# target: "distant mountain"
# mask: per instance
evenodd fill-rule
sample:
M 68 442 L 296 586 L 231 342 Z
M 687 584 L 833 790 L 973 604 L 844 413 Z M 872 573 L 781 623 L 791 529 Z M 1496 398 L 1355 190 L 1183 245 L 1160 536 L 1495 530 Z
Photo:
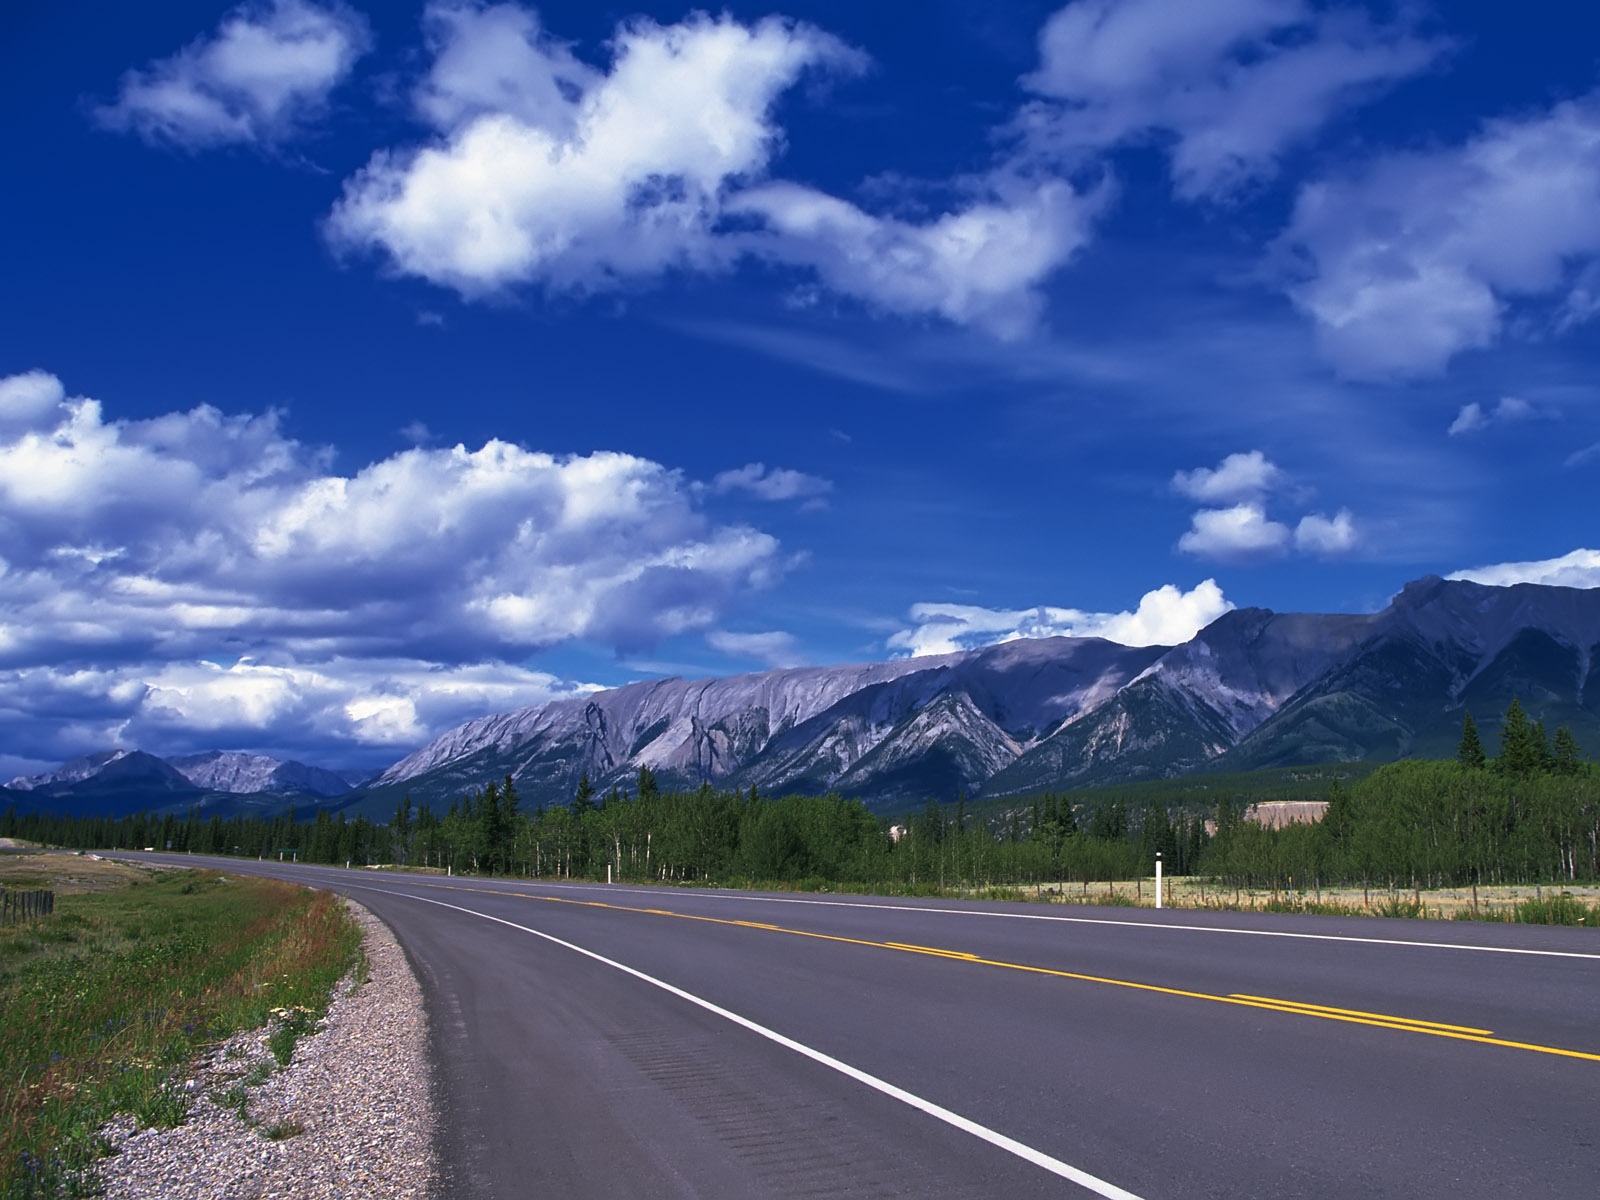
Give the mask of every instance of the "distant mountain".
M 336 773 L 297 762 L 234 752 L 219 752 L 165 759 L 140 751 L 118 749 L 77 758 L 52 771 L 13 779 L 7 786 L 6 805 L 43 809 L 67 815 L 121 815 L 146 809 L 156 813 L 185 812 L 196 807 L 208 816 L 318 804 L 351 793 L 353 783 Z
M 294 761 L 278 760 L 267 756 L 232 752 L 213 751 L 203 754 L 170 758 L 165 761 L 195 786 L 214 791 L 241 794 L 268 792 L 300 792 L 329 797 L 341 795 L 351 790 L 354 785 L 340 774 Z
M 31 776 L 20 776 L 11 780 L 6 786 L 10 791 L 46 790 L 53 786 L 62 786 L 81 782 L 97 774 L 107 766 L 130 753 L 126 750 L 118 749 L 93 754 L 73 759 L 52 771 Z
M 631 786 L 641 766 L 650 766 L 664 786 L 758 787 L 764 792 L 839 790 L 882 811 L 960 793 L 991 796 L 1220 770 L 1452 753 L 1466 707 L 1489 734 L 1513 694 L 1551 729 L 1568 722 L 1585 748 L 1600 748 L 1600 686 L 1591 686 L 1591 665 L 1600 653 L 1600 590 L 1519 585 L 1500 588 L 1430 577 L 1407 586 L 1383 612 L 1367 615 L 1278 614 L 1260 608 L 1230 611 L 1179 647 L 1128 648 L 1098 639 L 1058 638 L 1016 641 L 962 653 L 858 666 L 773 671 L 718 680 L 646 682 L 468 722 L 404 759 L 348 800 L 378 816 L 403 793 L 437 803 L 509 774 L 528 802 L 564 802 L 586 771 L 596 787 Z

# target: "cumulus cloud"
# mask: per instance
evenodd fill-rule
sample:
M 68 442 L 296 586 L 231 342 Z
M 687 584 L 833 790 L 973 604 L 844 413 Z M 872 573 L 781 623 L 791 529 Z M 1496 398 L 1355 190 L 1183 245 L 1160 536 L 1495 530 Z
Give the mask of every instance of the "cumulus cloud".
M 464 2 L 431 4 L 424 12 L 426 39 L 435 61 L 414 97 L 417 111 L 436 128 L 446 132 L 462 127 L 475 117 L 503 112 L 530 126 L 551 129 L 566 136 L 574 132 L 578 109 L 572 98 L 603 82 L 600 73 L 576 59 L 568 46 L 544 32 L 538 13 L 511 3 L 486 6 Z
M 209 406 L 141 421 L 108 421 L 97 401 L 69 396 L 54 377 L 36 372 L 0 382 L 0 671 L 101 680 L 130 712 L 247 711 L 249 696 L 266 697 L 264 714 L 299 712 L 306 695 L 339 695 L 362 710 L 335 727 L 361 743 L 436 729 L 420 696 L 429 662 L 443 672 L 434 681 L 459 692 L 471 670 L 550 691 L 547 680 L 493 664 L 577 637 L 632 651 L 681 632 L 712 629 L 733 597 L 771 582 L 782 569 L 778 544 L 770 535 L 744 525 L 714 524 L 699 505 L 699 489 L 659 463 L 619 453 L 556 456 L 493 440 L 479 448 L 412 448 L 345 475 L 330 471 L 329 456 L 285 437 L 279 414 L 226 416 Z M 360 664 L 424 663 L 398 672 L 418 685 L 367 695 Z M 201 664 L 243 660 L 249 663 L 219 675 Z M 203 697 L 187 707 L 173 698 L 185 694 Z
M 1315 322 L 1321 351 L 1341 372 L 1353 378 L 1377 379 L 1438 374 L 1461 352 L 1492 345 L 1500 338 L 1513 304 L 1549 302 L 1555 325 L 1568 317 L 1600 250 L 1600 93 L 1528 117 L 1492 121 L 1463 145 L 1432 151 L 1381 156 L 1358 170 L 1303 187 L 1281 245 L 1299 261 L 1288 294 Z
M 69 668 L 40 666 L 0 672 L 0 723 L 11 749 L 30 761 L 51 764 L 114 746 L 156 748 L 169 755 L 227 747 L 332 765 L 385 766 L 444 729 L 487 712 L 512 709 L 593 690 L 528 668 L 499 662 L 446 665 L 411 659 L 333 659 L 323 663 L 266 662 L 246 657 L 226 667 L 206 660 Z
M 1580 548 L 1554 559 L 1497 564 L 1458 571 L 1447 577 L 1494 586 L 1508 586 L 1521 583 L 1580 588 L 1600 587 L 1600 550 Z
M 712 491 L 720 494 L 743 492 L 765 501 L 782 501 L 796 499 L 815 501 L 832 491 L 832 483 L 825 479 L 789 469 L 767 467 L 764 463 L 756 462 L 717 474 L 712 481 Z
M 1545 415 L 1528 402 L 1512 395 L 1501 398 L 1491 411 L 1475 401 L 1462 406 L 1446 432 L 1451 436 L 1456 436 L 1481 430 L 1495 423 L 1524 421 L 1538 418 Z
M 1146 593 L 1132 612 L 1102 613 L 1046 606 L 1022 610 L 997 610 L 978 606 L 942 603 L 919 603 L 909 611 L 913 626 L 891 635 L 887 646 L 908 656 L 950 653 L 1018 639 L 1059 636 L 1098 637 L 1130 646 L 1175 645 L 1192 638 L 1201 628 L 1233 608 L 1213 579 L 1207 579 L 1186 593 L 1171 583 Z
M 1172 481 L 1173 488 L 1181 494 L 1202 503 L 1219 504 L 1262 497 L 1286 483 L 1286 474 L 1257 449 L 1247 452 L 1228 455 L 1216 468 L 1199 468 L 1189 471 L 1176 471 Z
M 788 632 L 778 631 L 739 633 L 722 630 L 714 630 L 706 634 L 706 642 L 717 650 L 734 658 L 753 659 L 771 668 L 788 668 L 805 665 L 806 658 L 796 638 Z
M 1179 538 L 1178 550 L 1199 557 L 1238 562 L 1277 557 L 1292 550 L 1326 557 L 1350 552 L 1361 542 L 1353 513 L 1343 508 L 1331 517 L 1323 513 L 1308 513 L 1292 528 L 1268 516 L 1267 501 L 1286 492 L 1295 499 L 1291 477 L 1258 450 L 1227 455 L 1216 467 L 1176 471 L 1170 484 L 1175 492 L 1208 506 L 1192 514 L 1190 529 Z
M 777 183 L 746 190 L 729 201 L 729 212 L 758 216 L 764 228 L 748 242 L 761 255 L 812 269 L 828 288 L 894 313 L 935 313 L 955 323 L 975 325 L 1003 339 L 1020 337 L 1035 327 L 1043 302 L 1038 286 L 1089 242 L 1092 223 L 1112 194 L 1108 185 L 1086 194 L 1059 180 L 1021 180 L 998 172 L 978 184 L 978 195 L 946 214 L 920 224 L 870 214 L 851 203 L 799 184 Z
M 747 27 L 728 17 L 695 16 L 665 27 L 642 18 L 617 29 L 609 74 L 582 68 L 566 47 L 541 37 L 533 15 L 504 6 L 477 13 L 457 7 L 430 10 L 438 61 L 418 101 L 424 113 L 441 127 L 442 138 L 418 149 L 380 154 L 348 184 L 327 228 L 336 245 L 380 248 L 396 269 L 477 296 L 532 281 L 562 292 L 595 290 L 678 266 L 710 269 L 726 263 L 734 250 L 713 235 L 726 191 L 739 180 L 762 173 L 782 139 L 770 112 L 778 97 L 809 68 L 850 69 L 860 60 L 842 42 L 812 27 L 772 17 Z M 499 57 L 487 78 L 473 74 L 493 44 Z
M 1193 515 L 1190 530 L 1179 539 L 1178 549 L 1200 557 L 1236 561 L 1277 556 L 1287 551 L 1293 537 L 1287 526 L 1268 518 L 1262 504 L 1252 501 L 1220 509 L 1203 509 Z
M 1321 513 L 1308 514 L 1299 521 L 1294 532 L 1294 546 L 1300 551 L 1328 557 L 1347 553 L 1358 546 L 1360 538 L 1353 515 L 1348 509 L 1341 509 L 1331 518 Z
M 116 101 L 95 111 L 104 127 L 135 134 L 148 141 L 195 149 L 242 143 L 271 144 L 293 135 L 323 110 L 331 92 L 347 77 L 355 61 L 368 49 L 371 39 L 365 19 L 341 3 L 315 4 L 305 0 L 274 0 L 270 5 L 246 4 L 225 17 L 213 35 L 200 38 L 170 57 L 124 75 Z
M 414 99 L 437 136 L 424 145 L 379 153 L 348 183 L 325 228 L 333 245 L 348 251 L 375 250 L 399 273 L 425 278 L 473 299 L 524 285 L 580 295 L 653 280 L 670 270 L 721 271 L 746 258 L 797 268 L 834 293 L 898 315 L 934 315 L 1012 338 L 1030 329 L 1041 305 L 1037 286 L 1081 247 L 1110 189 L 1081 194 L 1063 180 L 1025 178 L 1001 168 L 962 182 L 948 211 L 918 222 L 872 213 L 846 200 L 768 176 L 784 136 L 772 113 L 778 98 L 808 72 L 852 72 L 863 66 L 863 56 L 813 26 L 773 17 L 752 24 L 695 14 L 672 26 L 639 18 L 617 28 L 606 70 L 585 64 L 519 6 L 431 6 L 427 20 L 435 64 Z
M 1337 6 L 1321 9 L 1304 0 L 1076 0 L 1053 14 L 1040 33 L 1040 67 L 1023 81 L 1041 99 L 1024 110 L 1019 126 L 1034 150 L 1066 155 L 1103 150 L 1132 140 L 1153 140 L 1168 147 L 1174 188 L 1184 198 L 1215 197 L 1272 174 L 1285 150 L 1305 141 L 1340 112 L 1429 67 L 1447 48 L 1446 41 L 1420 36 L 1409 23 L 1376 24 L 1363 9 Z

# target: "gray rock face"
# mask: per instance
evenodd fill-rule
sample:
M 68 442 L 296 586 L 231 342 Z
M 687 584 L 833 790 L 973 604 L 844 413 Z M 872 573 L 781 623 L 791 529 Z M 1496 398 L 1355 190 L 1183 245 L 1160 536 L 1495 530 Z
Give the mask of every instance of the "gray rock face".
M 18 776 L 5 785 L 11 790 L 28 791 L 47 789 L 53 786 L 74 784 L 95 776 L 109 764 L 126 756 L 129 751 L 119 749 L 101 752 L 76 758 L 51 771 L 30 776 Z
M 341 795 L 351 790 L 352 785 L 339 774 L 291 760 L 279 760 L 267 756 L 233 752 L 214 751 L 202 754 L 170 758 L 165 760 L 195 786 L 214 791 L 238 794 L 251 794 L 263 792 L 301 792 L 330 797 Z
M 1099 639 L 1056 638 L 1017 641 L 964 653 L 857 666 L 772 671 L 718 680 L 645 682 L 466 723 L 393 766 L 368 788 L 441 800 L 509 774 L 527 800 L 564 802 L 585 772 L 598 788 L 630 787 L 640 767 L 649 766 L 665 786 L 759 787 L 763 792 L 840 790 L 882 808 L 965 792 L 990 796 L 1218 769 L 1405 756 L 1452 751 L 1465 706 L 1490 726 L 1514 693 L 1551 727 L 1570 722 L 1581 743 L 1600 748 L 1600 687 L 1589 686 L 1590 664 L 1600 651 L 1600 589 L 1494 587 L 1430 577 L 1407 586 L 1385 611 L 1366 615 L 1279 614 L 1257 608 L 1229 612 L 1180 647 L 1129 648 Z

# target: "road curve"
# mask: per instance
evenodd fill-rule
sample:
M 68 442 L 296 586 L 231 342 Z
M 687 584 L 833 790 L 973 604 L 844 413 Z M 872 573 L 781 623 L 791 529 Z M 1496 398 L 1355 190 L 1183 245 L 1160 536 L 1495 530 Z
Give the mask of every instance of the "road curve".
M 143 857 L 271 874 L 350 894 L 390 924 L 418 971 L 432 1016 L 443 1102 L 442 1158 L 455 1197 L 1123 1197 L 1592 1197 L 1600 1186 L 1600 937 L 1588 930 L 1405 921 L 911 901 L 469 879 L 154 855 Z

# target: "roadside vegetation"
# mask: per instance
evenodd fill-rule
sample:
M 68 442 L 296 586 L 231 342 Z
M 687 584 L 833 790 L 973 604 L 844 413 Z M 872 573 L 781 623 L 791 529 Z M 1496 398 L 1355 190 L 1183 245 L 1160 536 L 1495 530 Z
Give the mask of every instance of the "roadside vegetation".
M 0 857 L 0 886 L 46 886 L 63 877 L 53 916 L 0 928 L 0 1200 L 93 1195 L 97 1189 L 94 1166 L 105 1151 L 95 1132 L 116 1114 L 130 1114 L 141 1124 L 166 1127 L 182 1122 L 188 1108 L 187 1069 L 205 1048 L 243 1030 L 273 1026 L 273 1050 L 286 1062 L 296 1036 L 309 1030 L 326 1010 L 333 986 L 357 962 L 360 933 L 335 896 L 273 881 L 186 870 L 143 871 L 105 862 L 109 884 L 75 855 L 7 855 Z M 98 879 L 92 889 L 73 885 L 74 875 Z

